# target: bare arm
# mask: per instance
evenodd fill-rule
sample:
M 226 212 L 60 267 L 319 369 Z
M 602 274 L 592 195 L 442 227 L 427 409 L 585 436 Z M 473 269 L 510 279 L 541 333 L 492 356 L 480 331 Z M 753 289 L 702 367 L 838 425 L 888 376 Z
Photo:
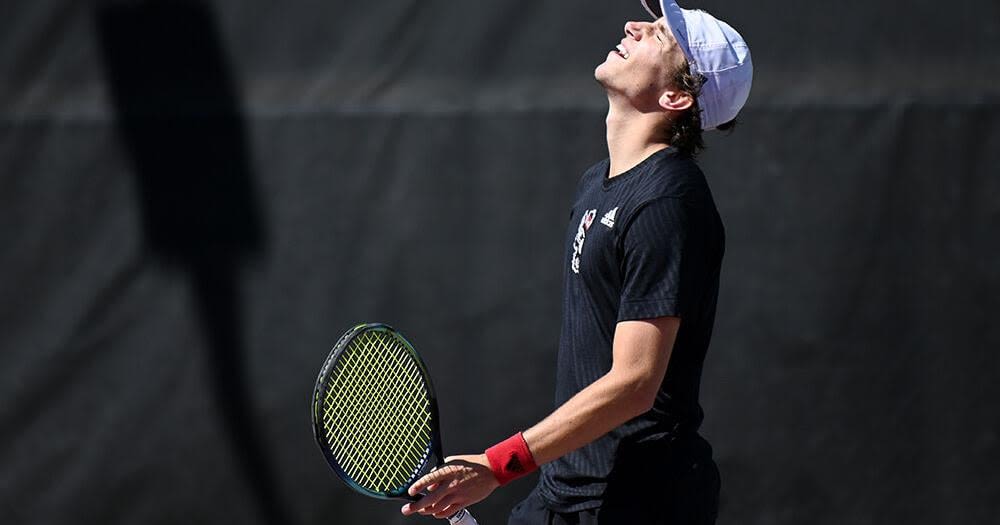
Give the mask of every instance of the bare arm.
M 550 462 L 597 439 L 623 423 L 649 410 L 663 380 L 681 319 L 674 317 L 662 317 L 648 320 L 619 322 L 616 327 L 613 345 L 613 361 L 611 370 L 575 395 L 540 422 L 524 432 L 524 438 L 537 464 Z M 419 501 L 403 507 L 403 514 L 422 513 L 442 518 L 486 498 L 498 485 L 485 454 L 447 457 L 448 465 L 427 475 L 411 487 L 411 495 L 429 489 L 429 494 Z
M 613 345 L 613 364 L 609 372 L 579 392 L 539 423 L 524 432 L 524 437 L 536 462 L 540 465 L 554 460 L 597 439 L 623 423 L 651 409 L 658 390 L 663 380 L 680 321 L 673 316 L 647 320 L 617 323 Z

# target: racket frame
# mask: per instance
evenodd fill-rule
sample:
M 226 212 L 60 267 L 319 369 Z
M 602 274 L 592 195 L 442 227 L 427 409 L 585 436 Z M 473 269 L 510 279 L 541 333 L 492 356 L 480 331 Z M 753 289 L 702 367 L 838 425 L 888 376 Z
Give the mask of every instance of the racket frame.
M 407 492 L 409 485 L 403 488 L 402 494 L 387 492 L 375 492 L 360 485 L 339 465 L 323 436 L 322 419 L 323 394 L 328 380 L 328 373 L 353 340 L 361 334 L 370 331 L 384 331 L 399 339 L 419 368 L 426 388 L 431 414 L 431 444 L 420 465 L 415 471 L 413 483 L 437 464 L 430 466 L 435 456 L 438 462 L 443 462 L 439 415 L 436 395 L 426 365 L 409 340 L 391 326 L 383 323 L 363 323 L 355 326 L 342 335 L 329 354 L 320 371 L 314 388 L 312 410 L 313 434 L 327 462 L 341 480 L 355 491 L 367 496 L 384 500 L 398 500 L 417 501 L 421 496 L 410 496 Z

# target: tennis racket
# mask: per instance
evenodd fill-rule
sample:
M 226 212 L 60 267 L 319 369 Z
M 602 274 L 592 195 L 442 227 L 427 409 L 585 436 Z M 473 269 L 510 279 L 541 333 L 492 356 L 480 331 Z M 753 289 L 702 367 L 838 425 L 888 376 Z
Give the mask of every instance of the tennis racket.
M 361 324 L 347 331 L 336 344 L 320 370 L 313 397 L 312 416 L 315 438 L 331 468 L 349 487 L 366 496 L 383 499 L 417 500 L 406 492 L 410 486 L 425 474 L 443 463 L 436 397 L 425 365 L 411 344 L 400 334 L 386 324 Z M 448 518 L 452 525 L 479 525 L 465 509 Z

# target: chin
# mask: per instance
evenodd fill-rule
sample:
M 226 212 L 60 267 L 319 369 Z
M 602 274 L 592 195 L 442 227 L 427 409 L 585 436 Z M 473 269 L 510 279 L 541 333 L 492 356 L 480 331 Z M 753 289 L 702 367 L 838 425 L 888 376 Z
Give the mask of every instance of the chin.
M 609 63 L 606 61 L 597 66 L 594 71 L 594 77 L 601 85 L 607 86 L 607 82 L 611 79 L 612 75 L 612 71 L 609 71 L 610 67 Z

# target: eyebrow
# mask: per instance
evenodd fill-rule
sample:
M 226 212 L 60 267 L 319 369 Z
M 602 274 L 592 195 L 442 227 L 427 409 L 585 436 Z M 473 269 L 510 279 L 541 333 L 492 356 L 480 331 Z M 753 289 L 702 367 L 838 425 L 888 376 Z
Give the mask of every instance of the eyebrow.
M 657 22 L 654 25 L 661 35 L 662 36 L 668 41 L 669 41 L 669 37 L 666 33 L 666 29 L 665 24 Z

